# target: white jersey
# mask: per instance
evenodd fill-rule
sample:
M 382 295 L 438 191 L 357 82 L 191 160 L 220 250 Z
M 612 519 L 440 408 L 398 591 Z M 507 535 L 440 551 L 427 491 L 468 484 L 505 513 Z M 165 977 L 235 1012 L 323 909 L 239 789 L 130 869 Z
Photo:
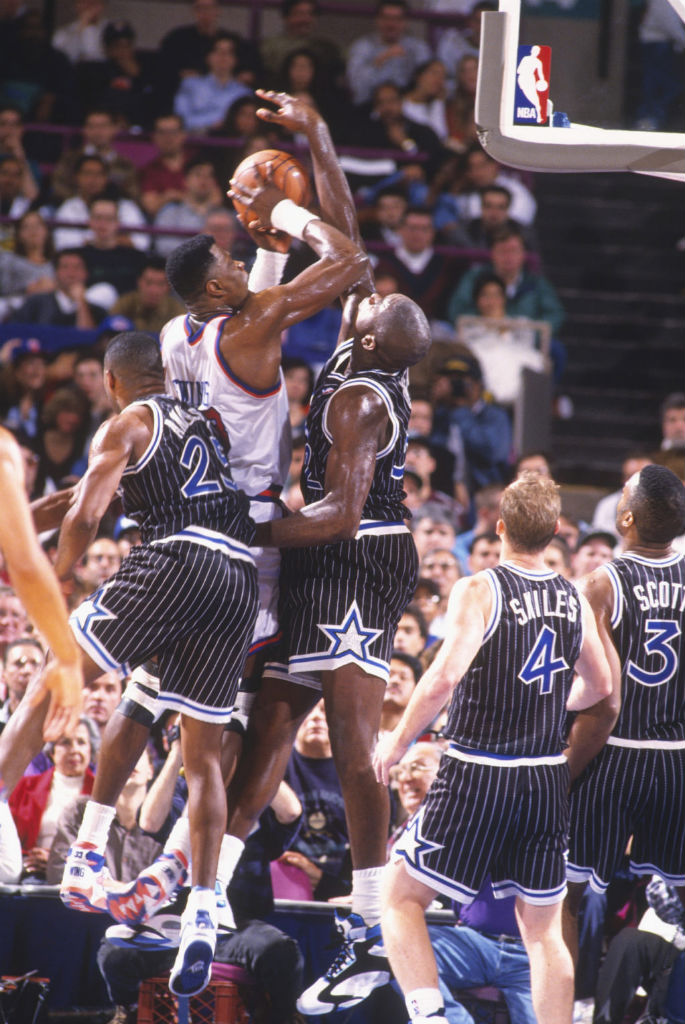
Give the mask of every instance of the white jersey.
M 241 381 L 232 372 L 220 352 L 220 335 L 228 316 L 221 313 L 205 323 L 186 315 L 175 317 L 164 326 L 161 335 L 167 392 L 187 403 L 203 410 L 212 408 L 218 413 L 229 440 L 230 447 L 229 458 L 234 482 L 251 498 L 275 490 L 277 494 L 285 482 L 289 468 L 291 452 L 291 438 L 288 401 L 282 371 L 276 386 L 266 391 L 256 391 Z

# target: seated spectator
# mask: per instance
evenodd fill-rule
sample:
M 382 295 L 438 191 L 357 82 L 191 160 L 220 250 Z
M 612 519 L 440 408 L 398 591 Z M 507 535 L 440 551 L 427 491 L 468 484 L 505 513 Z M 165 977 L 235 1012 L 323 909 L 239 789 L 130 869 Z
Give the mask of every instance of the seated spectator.
M 133 322 L 137 330 L 158 335 L 165 323 L 172 318 L 183 313 L 185 309 L 182 303 L 172 296 L 165 272 L 165 262 L 163 257 L 149 257 L 138 276 L 135 290 L 123 294 L 114 304 L 111 311 L 113 315 L 122 315 Z
M 481 213 L 479 217 L 467 221 L 465 227 L 471 246 L 480 249 L 490 249 L 496 234 L 502 228 L 519 229 L 528 252 L 537 250 L 537 234 L 532 226 L 524 227 L 510 217 L 511 193 L 503 186 L 495 184 L 482 188 L 480 192 L 481 200 Z M 436 208 L 436 226 L 439 226 L 438 209 L 439 211 L 439 199 Z M 450 241 L 449 233 L 443 233 L 444 241 Z
M 73 383 L 75 390 L 88 402 L 88 425 L 86 443 L 86 448 L 99 426 L 112 414 L 112 407 L 105 390 L 102 359 L 95 351 L 86 349 L 79 352 L 74 360 L 73 375 Z
M 73 65 L 83 61 L 103 61 L 105 56 L 102 41 L 102 33 L 106 24 L 104 0 L 74 0 L 73 7 L 77 17 L 54 32 L 52 39 L 52 45 L 66 56 Z
M 304 434 L 304 425 L 314 384 L 314 374 L 308 363 L 303 360 L 285 356 L 282 362 L 282 368 L 285 380 L 286 393 L 288 397 L 290 422 L 293 437 Z
M 28 339 L 12 348 L 10 365 L 3 367 L 3 376 L 1 388 L 3 400 L 3 406 L 7 411 L 3 419 L 3 425 L 14 432 L 21 432 L 29 442 L 38 436 L 40 425 L 40 418 L 47 378 L 46 364 L 48 360 L 37 339 Z
M 544 476 L 553 476 L 551 460 L 550 456 L 544 452 L 539 451 L 537 452 L 529 452 L 520 456 L 515 462 L 513 470 L 513 478 L 515 479 L 525 472 L 534 472 Z
M 660 417 L 662 436 L 660 447 L 662 451 L 680 451 L 685 449 L 685 394 L 675 392 L 668 395 L 661 404 L 660 411 Z
M 442 506 L 449 514 L 454 527 L 460 525 L 467 508 L 448 493 L 454 476 L 453 459 L 447 451 L 432 443 L 429 437 L 415 435 L 409 437 L 405 461 L 405 468 L 416 473 L 420 480 L 420 488 L 417 496 L 419 506 L 427 504 Z M 468 493 L 465 499 L 468 505 Z
M 103 31 L 102 39 L 105 56 L 105 61 L 83 65 L 80 86 L 92 98 L 94 103 L 112 111 L 121 129 L 131 126 L 149 126 L 156 110 L 155 77 L 156 56 L 137 49 L 135 30 L 129 22 L 121 20 L 107 23 Z
M 330 75 L 313 50 L 303 46 L 290 51 L 284 59 L 274 86 L 277 91 L 282 91 L 302 100 L 319 111 L 329 125 L 333 137 L 338 137 L 341 123 L 349 106 L 343 93 L 332 84 Z M 305 136 L 295 135 L 293 140 L 298 143 L 306 143 Z
M 443 751 L 437 743 L 417 740 L 390 771 L 391 786 L 396 787 L 404 819 L 391 838 L 389 845 L 391 849 L 404 832 L 407 824 L 417 812 L 437 774 Z
M 190 76 L 184 79 L 174 99 L 174 110 L 182 118 L 186 130 L 197 131 L 220 127 L 228 109 L 235 99 L 250 92 L 248 86 L 236 79 L 234 74 L 237 62 L 235 39 L 228 33 L 218 32 L 205 59 L 210 73 L 196 77 Z
M 469 472 L 468 486 L 471 494 L 491 483 L 504 483 L 508 480 L 512 438 L 511 424 L 507 411 L 486 399 L 481 365 L 474 356 L 461 355 L 448 360 L 443 366 L 434 386 L 433 396 L 436 403 L 435 420 L 435 437 L 450 448 L 449 434 L 454 427 L 459 430 Z
M 503 487 L 499 484 L 491 484 L 476 491 L 473 502 L 475 518 L 474 526 L 470 529 L 459 534 L 454 545 L 454 550 L 458 557 L 463 572 L 467 571 L 468 565 L 469 549 L 472 541 L 477 534 L 494 532 L 497 522 L 500 517 L 500 504 Z
M 206 214 L 201 231 L 213 236 L 217 244 L 223 249 L 231 253 L 233 259 L 242 260 L 249 264 L 254 260 L 255 252 L 255 246 L 253 242 L 241 228 L 234 211 L 224 206 L 210 206 Z
M 0 216 L 9 217 L 15 220 L 22 216 L 28 209 L 31 201 L 24 191 L 24 174 L 22 162 L 16 157 L 10 154 L 0 155 Z M 12 228 L 10 224 L 5 223 L 0 225 L 0 248 L 8 250 L 12 244 Z
M 430 552 L 439 549 L 451 550 L 455 540 L 456 528 L 451 513 L 443 507 L 439 505 L 427 503 L 416 513 L 410 522 L 410 527 L 420 561 Z
M 441 26 L 435 53 L 447 69 L 450 87 L 455 87 L 454 75 L 463 59 L 467 56 L 478 59 L 480 49 L 481 27 L 481 16 L 484 11 L 497 11 L 497 5 L 491 0 L 479 0 L 473 5 L 470 0 L 459 1 L 459 13 L 468 14 L 466 24 L 459 27 Z M 455 8 L 454 0 L 432 0 L 432 9 L 453 13 Z
M 107 164 L 98 156 L 84 155 L 78 159 L 75 169 L 76 192 L 60 204 L 55 211 L 55 219 L 83 227 L 63 227 L 54 229 L 55 249 L 72 248 L 84 245 L 91 237 L 90 230 L 87 226 L 89 218 L 89 207 L 94 199 L 101 198 L 106 191 L 107 183 Z M 144 215 L 139 206 L 130 198 L 116 199 L 118 219 L 122 229 L 131 233 L 132 242 L 135 247 L 144 251 L 149 247 L 149 236 L 144 232 L 136 229 L 144 228 L 146 223 Z
M 81 794 L 90 794 L 95 777 L 89 767 L 97 752 L 99 737 L 95 728 L 85 716 L 81 716 L 75 729 L 54 744 L 52 752 L 54 767 L 41 774 L 21 778 L 10 795 L 9 803 L 21 843 L 24 859 L 24 875 L 45 880 L 51 844 L 56 834 L 61 813 Z
M 12 252 L 0 251 L 0 318 L 5 318 L 10 310 L 18 308 L 27 296 L 41 292 L 51 291 L 55 288 L 54 265 L 54 249 L 51 232 L 40 212 L 28 210 L 14 225 L 14 243 Z
M 451 105 L 447 99 L 447 82 L 445 66 L 440 59 L 430 58 L 415 69 L 404 96 L 402 103 L 402 111 L 410 120 L 430 128 L 445 145 L 451 146 L 454 128 Z
M 124 197 L 135 200 L 139 199 L 139 187 L 136 167 L 129 159 L 121 155 L 112 144 L 120 128 L 111 110 L 107 108 L 92 108 L 86 115 L 83 121 L 81 145 L 77 148 L 66 151 L 54 168 L 51 178 L 52 192 L 58 200 L 63 201 L 77 192 L 76 171 L 82 156 L 97 156 L 103 161 L 106 171 L 106 188 L 111 197 L 118 199 Z
M 399 722 L 422 673 L 421 664 L 418 658 L 406 652 L 394 649 L 391 655 L 388 680 L 383 699 L 379 729 L 379 735 L 385 732 L 391 732 Z
M 209 132 L 211 136 L 224 137 L 241 141 L 244 146 L 254 135 L 262 135 L 265 129 L 265 123 L 256 117 L 256 112 L 262 104 L 252 92 L 236 98 L 228 108 L 220 127 Z M 221 181 L 230 179 L 230 174 L 224 174 L 222 169 L 229 167 L 225 160 L 218 163 L 217 174 Z M 280 137 L 274 129 L 274 142 Z M 234 157 L 230 155 L 230 160 L 233 161 Z
M 524 368 L 543 374 L 548 363 L 538 344 L 549 347 L 549 325 L 542 321 L 533 321 L 518 317 L 508 317 L 506 310 L 507 299 L 505 285 L 501 278 L 485 271 L 473 281 L 474 302 L 477 310 L 477 316 L 459 316 L 456 325 L 458 340 L 469 348 L 482 367 L 485 387 L 495 401 L 512 409 L 522 392 Z
M 7 46 L 3 46 L 2 73 L 3 80 L 0 86 L 0 101 L 16 104 L 27 121 L 53 123 L 72 122 L 76 104 L 75 78 L 73 69 L 67 57 L 51 45 L 47 33 L 47 26 L 41 10 L 24 8 L 22 4 L 22 11 L 16 19 L 11 36 L 7 31 Z M 2 35 L 8 30 L 3 26 Z
M 97 590 L 103 583 L 119 569 L 121 562 L 119 551 L 115 541 L 108 537 L 100 537 L 92 542 L 88 547 L 77 569 L 77 577 L 82 586 L 86 588 L 87 593 Z
M 373 206 L 360 210 L 359 219 L 361 234 L 365 241 L 378 241 L 394 248 L 398 246 L 401 242 L 399 230 L 403 221 L 408 205 L 406 190 L 399 185 L 394 185 L 383 189 L 377 194 Z
M 637 450 L 627 454 L 621 465 L 621 488 L 599 500 L 593 512 L 591 525 L 593 530 L 602 531 L 613 533 L 616 529 L 616 514 L 618 503 L 622 494 L 623 487 L 634 473 L 638 472 L 652 461 L 645 452 Z
M 581 533 L 580 523 L 574 518 L 565 513 L 562 508 L 562 512 L 559 518 L 559 528 L 556 535 L 563 537 L 572 552 L 576 550 Z
M 48 480 L 56 490 L 75 482 L 86 471 L 87 459 L 84 453 L 84 445 L 88 427 L 88 406 L 84 397 L 68 387 L 61 387 L 55 391 L 45 403 L 41 413 L 42 426 L 37 442 L 38 465 L 37 486 L 42 490 Z
M 9 585 L 0 581 L 0 656 L 4 661 L 5 653 L 9 644 L 24 636 L 30 627 L 27 614 L 20 599 Z
M 10 103 L 0 103 L 0 157 L 7 156 L 12 156 L 19 160 L 22 167 L 22 179 L 21 194 L 32 202 L 38 197 L 40 188 L 40 169 L 37 163 L 27 157 L 24 146 L 24 127 L 21 109 L 17 106 Z
M 25 693 L 28 686 L 40 672 L 44 664 L 45 654 L 39 641 L 33 637 L 25 636 L 5 644 L 2 675 L 2 681 L 7 696 L 0 709 L 0 732 L 4 729 Z
M 97 728 L 101 737 L 107 724 L 119 705 L 122 695 L 122 680 L 118 672 L 110 671 L 84 684 L 83 711 Z M 118 874 L 112 876 L 119 878 Z
M 90 203 L 89 216 L 90 239 L 80 249 L 88 271 L 87 285 L 89 298 L 94 299 L 109 312 L 118 297 L 134 288 L 138 277 L 146 261 L 144 254 L 132 246 L 119 221 L 117 202 L 107 198 L 96 198 Z
M 351 883 L 351 865 L 349 859 L 349 843 L 342 792 L 333 760 L 323 701 L 319 701 L 300 726 L 284 779 L 299 798 L 303 808 L 303 820 L 300 832 L 288 851 L 281 855 L 280 860 L 303 871 L 311 883 L 315 899 L 324 899 L 349 893 Z
M 601 565 L 612 560 L 619 541 L 617 536 L 611 532 L 591 530 L 581 536 L 572 555 L 572 579 L 578 579 L 583 576 L 590 573 Z
M 209 211 L 221 203 L 222 198 L 212 163 L 207 160 L 199 158 L 189 164 L 184 175 L 184 191 L 181 199 L 164 205 L 159 211 L 154 220 L 155 227 L 167 229 L 182 228 L 190 232 L 199 232 L 202 228 Z M 185 236 L 173 235 L 157 235 L 155 239 L 155 249 L 161 255 L 166 257 L 184 240 Z
M 469 547 L 469 556 L 467 564 L 467 574 L 472 575 L 486 568 L 493 568 L 499 564 L 500 560 L 501 540 L 497 533 L 489 531 L 475 535 Z
M 419 577 L 413 600 L 425 618 L 428 628 L 424 654 L 429 651 L 439 638 L 431 632 L 433 622 L 437 619 L 439 624 L 442 604 L 438 585 L 434 580 L 427 577 Z
M 399 284 L 399 291 L 413 299 L 421 308 L 430 320 L 444 320 L 447 315 L 447 301 L 455 274 L 455 264 L 452 259 L 436 252 L 434 247 L 435 235 L 431 212 L 427 209 L 408 207 L 399 229 L 400 242 L 391 253 L 382 255 L 377 266 L 377 273 L 389 273 L 396 277 Z
M 549 543 L 545 549 L 544 554 L 545 565 L 551 570 L 558 573 L 568 580 L 571 576 L 571 552 L 565 540 L 557 534 Z
M 397 627 L 393 645 L 395 650 L 408 654 L 415 658 L 419 658 L 425 647 L 428 634 L 428 626 L 425 617 L 418 604 L 412 603 L 407 608 L 401 617 Z
M 516 177 L 505 172 L 500 164 L 481 147 L 477 142 L 466 152 L 464 186 L 460 200 L 460 208 L 463 219 L 468 222 L 481 216 L 481 192 L 484 187 L 496 184 L 505 187 L 511 195 L 509 216 L 519 224 L 527 227 L 533 223 L 537 210 L 537 203 L 529 189 Z
M 391 82 L 400 88 L 406 88 L 416 67 L 431 58 L 430 50 L 426 42 L 406 32 L 406 20 L 407 5 L 406 0 L 381 0 L 376 5 L 375 31 L 353 41 L 348 51 L 347 68 L 347 80 L 353 103 L 357 105 L 370 101 L 375 87 L 385 82 Z
M 33 294 L 16 310 L 9 317 L 9 321 L 20 323 L 49 324 L 53 326 L 74 327 L 82 329 L 94 329 L 106 316 L 106 309 L 86 301 L 87 268 L 81 251 L 75 247 L 59 251 L 55 257 L 55 280 L 56 286 L 55 291 Z
M 140 203 L 147 216 L 153 218 L 164 204 L 181 200 L 185 186 L 185 171 L 189 158 L 186 148 L 186 137 L 182 119 L 179 115 L 170 112 L 155 117 L 152 133 L 152 140 L 158 152 L 157 156 L 143 166 L 139 171 L 140 193 Z
M 449 596 L 454 585 L 461 577 L 462 573 L 459 561 L 452 551 L 446 548 L 437 548 L 427 553 L 420 561 L 420 575 L 423 580 L 430 580 L 437 586 L 439 601 L 436 612 L 429 624 L 428 646 L 437 639 L 444 639 L 447 607 Z
M 475 100 L 477 81 L 478 59 L 474 54 L 465 53 L 456 64 L 456 81 L 453 92 L 450 98 L 450 149 L 462 152 L 478 140 L 477 131 L 475 123 Z
M 327 90 L 332 86 L 337 84 L 344 71 L 344 59 L 337 43 L 317 32 L 318 4 L 313 0 L 282 0 L 280 11 L 283 22 L 282 30 L 263 39 L 260 47 L 260 51 L 268 88 L 279 88 L 278 82 L 286 60 L 294 51 L 308 50 L 314 56 L 320 72 L 325 77 L 322 86 Z

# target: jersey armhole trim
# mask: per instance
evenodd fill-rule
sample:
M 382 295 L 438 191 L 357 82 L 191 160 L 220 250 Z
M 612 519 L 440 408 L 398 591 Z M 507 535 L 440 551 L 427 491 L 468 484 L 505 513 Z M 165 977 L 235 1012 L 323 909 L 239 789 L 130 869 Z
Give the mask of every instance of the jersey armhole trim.
M 612 563 L 605 563 L 601 568 L 607 573 L 612 588 L 613 596 L 613 606 L 610 621 L 612 628 L 616 628 L 621 620 L 623 609 L 623 595 L 618 574 Z
M 484 631 L 483 642 L 487 641 L 491 637 L 499 622 L 501 616 L 502 604 L 502 594 L 499 580 L 493 569 L 489 568 L 483 571 L 490 588 L 492 599 L 492 605 L 489 618 Z
M 135 464 L 126 467 L 122 476 L 132 475 L 141 471 L 153 457 L 160 442 L 162 437 L 164 421 L 162 413 L 158 406 L 153 402 L 148 400 L 133 403 L 129 408 L 135 405 L 144 406 L 150 409 L 153 415 L 153 431 L 151 440 L 142 456 Z

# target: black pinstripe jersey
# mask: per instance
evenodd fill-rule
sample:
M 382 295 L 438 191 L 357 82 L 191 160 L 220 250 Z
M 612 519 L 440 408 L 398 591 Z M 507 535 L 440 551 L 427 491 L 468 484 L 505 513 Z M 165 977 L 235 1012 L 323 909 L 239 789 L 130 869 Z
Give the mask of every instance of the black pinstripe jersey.
M 324 497 L 326 464 L 331 447 L 331 439 L 327 425 L 328 408 L 332 397 L 343 388 L 365 386 L 377 393 L 386 406 L 390 423 L 390 436 L 384 448 L 377 453 L 375 471 L 368 497 L 362 511 L 362 518 L 395 521 L 410 518 L 410 514 L 402 503 L 404 497 L 403 480 L 410 406 L 406 371 L 391 373 L 378 370 L 368 370 L 351 373 L 349 367 L 352 343 L 348 341 L 339 346 L 321 371 L 312 399 L 306 425 L 306 445 L 301 484 L 306 504 L 310 504 Z
M 669 741 L 685 739 L 685 644 L 683 638 L 685 611 L 685 558 L 679 554 L 656 562 L 633 553 L 629 553 L 602 567 L 609 575 L 614 590 L 613 636 L 622 663 L 622 707 L 611 737 L 633 740 L 658 740 Z
M 128 466 L 123 474 L 120 486 L 125 514 L 139 524 L 143 541 L 148 542 L 170 536 L 191 525 L 199 525 L 248 544 L 254 540 L 254 525 L 248 514 L 248 500 L 232 481 L 225 445 L 212 421 L 200 411 L 165 395 L 154 395 L 134 404 L 147 406 L 152 412 L 154 422 L 152 439 L 145 452 L 136 464 Z
M 529 571 L 506 563 L 483 572 L 492 590 L 492 610 L 481 647 L 454 692 L 444 733 L 462 747 L 505 756 L 552 756 L 561 752 L 566 703 L 573 678 L 573 668 L 582 644 L 582 618 L 579 596 L 574 586 L 556 573 Z

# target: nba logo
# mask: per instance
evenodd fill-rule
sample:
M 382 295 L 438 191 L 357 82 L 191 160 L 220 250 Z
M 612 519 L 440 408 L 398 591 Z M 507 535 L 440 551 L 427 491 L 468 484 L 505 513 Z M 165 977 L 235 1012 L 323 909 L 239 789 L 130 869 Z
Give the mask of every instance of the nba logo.
M 528 46 L 520 45 L 518 49 L 518 60 L 517 64 L 514 113 L 514 124 L 543 125 L 547 123 L 551 58 L 551 47 L 536 45 Z

